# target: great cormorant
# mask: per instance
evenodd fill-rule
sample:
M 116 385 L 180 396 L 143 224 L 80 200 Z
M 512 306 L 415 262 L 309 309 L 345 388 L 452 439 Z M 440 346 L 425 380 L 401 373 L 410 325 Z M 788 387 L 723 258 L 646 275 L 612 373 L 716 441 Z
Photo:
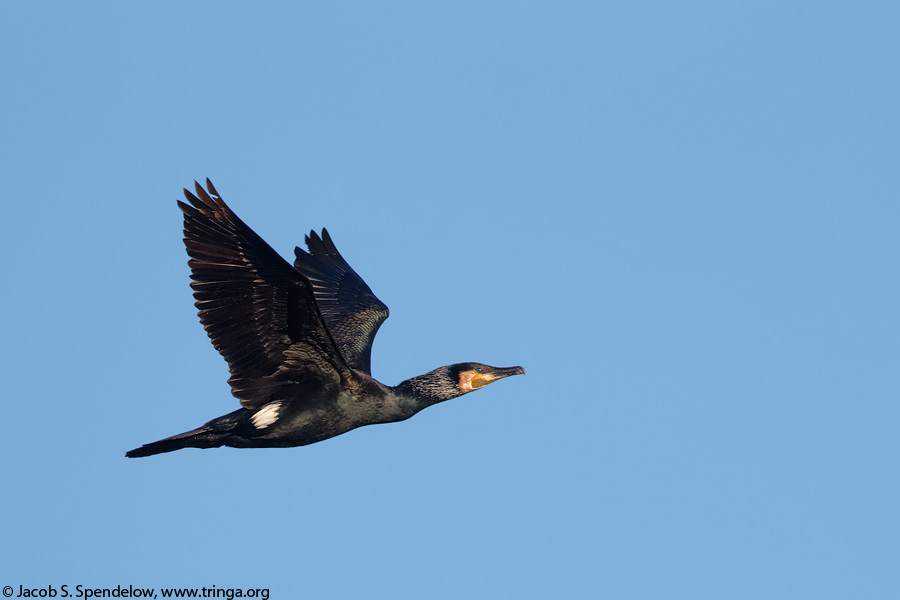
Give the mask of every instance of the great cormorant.
M 240 400 L 242 408 L 213 420 L 196 429 L 127 451 L 127 457 L 142 457 L 190 447 L 205 448 L 228 446 L 240 448 L 301 446 L 331 438 L 361 426 L 405 420 L 428 406 L 472 392 L 498 379 L 524 373 L 523 367 L 498 368 L 478 363 L 464 363 L 444 366 L 390 388 L 370 377 L 370 352 L 375 333 L 390 313 L 342 257 L 324 228 L 320 237 L 313 231 L 305 238 L 309 252 L 296 247 L 293 267 L 234 214 L 207 178 L 205 190 L 195 181 L 196 195 L 184 190 L 188 203 L 177 202 L 184 215 L 184 241 L 189 257 L 193 294 L 200 319 L 213 344 L 229 364 L 232 394 Z

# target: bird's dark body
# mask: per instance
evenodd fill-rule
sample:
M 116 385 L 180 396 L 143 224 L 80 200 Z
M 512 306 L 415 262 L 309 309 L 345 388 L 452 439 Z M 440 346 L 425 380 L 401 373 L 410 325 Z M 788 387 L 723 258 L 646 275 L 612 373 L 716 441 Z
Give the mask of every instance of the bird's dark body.
M 356 397 L 337 390 L 322 389 L 322 393 L 305 396 L 300 402 L 286 401 L 277 421 L 262 431 L 253 425 L 251 419 L 259 411 L 242 408 L 212 420 L 198 429 L 147 445 L 160 444 L 160 449 L 169 444 L 185 447 L 207 448 L 225 446 L 240 448 L 288 447 L 302 446 L 325 440 L 365 425 L 402 421 L 414 415 L 411 404 L 404 409 L 398 398 L 387 389 L 380 390 L 379 393 Z
M 345 433 L 360 426 L 406 420 L 427 406 L 465 394 L 500 378 L 525 372 L 521 367 L 497 368 L 477 363 L 462 363 L 439 368 L 390 388 L 370 377 L 371 342 L 389 312 L 336 250 L 327 231 L 307 236 L 308 253 L 297 248 L 295 266 L 289 265 L 226 206 L 208 179 L 206 192 L 198 183 L 196 196 L 184 190 L 190 204 L 178 203 L 185 215 L 185 245 L 191 258 L 192 284 L 200 318 L 214 345 L 230 364 L 232 393 L 241 400 L 242 408 L 212 420 L 199 428 L 128 451 L 128 457 L 142 457 L 189 447 L 208 448 L 227 446 L 238 448 L 287 447 L 307 445 Z

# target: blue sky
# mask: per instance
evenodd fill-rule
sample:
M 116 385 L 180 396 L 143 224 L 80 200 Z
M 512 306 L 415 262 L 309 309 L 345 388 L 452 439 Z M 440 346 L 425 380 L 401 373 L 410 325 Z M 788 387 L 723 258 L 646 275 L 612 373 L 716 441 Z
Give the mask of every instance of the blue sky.
M 3 411 L 0 585 L 270 588 L 272 598 L 887 598 L 900 596 L 900 532 L 897 244 L 900 77 L 899 9 L 888 2 L 454 3 L 6 3 L 0 11 L 3 86 L 0 196 L 4 209 Z M 388 385 L 454 361 L 525 366 L 527 374 L 427 410 L 405 423 L 364 428 L 322 443 L 295 449 L 183 451 L 141 460 L 123 458 L 129 448 L 192 428 L 238 407 L 228 388 L 226 365 L 207 340 L 193 309 L 176 200 L 185 186 L 208 176 L 237 213 L 286 258 L 310 228 L 328 227 L 340 250 L 393 313 L 374 342 L 373 374 Z

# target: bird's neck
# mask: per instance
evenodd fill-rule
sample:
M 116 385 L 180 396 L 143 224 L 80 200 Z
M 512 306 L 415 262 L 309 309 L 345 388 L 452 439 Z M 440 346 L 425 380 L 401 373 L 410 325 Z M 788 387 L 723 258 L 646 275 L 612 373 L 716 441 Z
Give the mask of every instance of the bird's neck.
M 404 381 L 391 389 L 398 398 L 400 405 L 405 412 L 409 412 L 410 416 L 432 405 L 457 397 L 461 394 L 455 386 L 449 385 L 447 377 L 440 369 Z

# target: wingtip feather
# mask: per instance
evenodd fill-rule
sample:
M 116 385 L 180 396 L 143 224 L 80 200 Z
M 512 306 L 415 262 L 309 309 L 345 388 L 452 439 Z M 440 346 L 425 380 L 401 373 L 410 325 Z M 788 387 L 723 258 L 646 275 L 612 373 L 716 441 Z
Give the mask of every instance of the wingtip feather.
M 217 191 L 210 179 L 211 178 L 206 177 L 206 183 L 208 191 L 214 196 L 221 200 L 221 196 Z
M 198 197 L 206 204 L 211 208 L 215 208 L 215 203 L 204 188 L 195 180 L 195 189 Z

